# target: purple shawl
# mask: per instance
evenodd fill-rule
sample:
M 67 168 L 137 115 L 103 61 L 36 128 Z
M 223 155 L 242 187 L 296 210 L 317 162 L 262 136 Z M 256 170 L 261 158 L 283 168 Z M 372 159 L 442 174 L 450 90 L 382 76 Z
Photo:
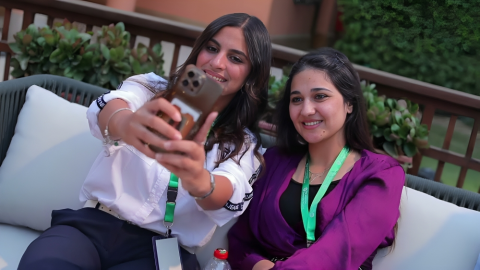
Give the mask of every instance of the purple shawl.
M 290 227 L 284 219 L 279 208 L 279 199 L 287 187 L 302 156 L 286 156 L 279 153 L 277 148 L 270 148 L 265 154 L 266 170 L 263 176 L 255 184 L 253 199 L 248 208 L 229 232 L 229 261 L 233 269 L 251 270 L 258 261 L 274 257 L 291 257 L 284 261 L 276 261 L 274 269 L 358 269 L 367 258 L 379 248 L 390 246 L 394 239 L 394 227 L 400 214 L 399 209 L 401 195 L 405 177 L 404 169 L 393 158 L 364 150 L 350 172 L 346 173 L 335 188 L 320 201 L 317 210 L 317 225 L 322 233 L 315 243 L 306 249 L 306 240 Z

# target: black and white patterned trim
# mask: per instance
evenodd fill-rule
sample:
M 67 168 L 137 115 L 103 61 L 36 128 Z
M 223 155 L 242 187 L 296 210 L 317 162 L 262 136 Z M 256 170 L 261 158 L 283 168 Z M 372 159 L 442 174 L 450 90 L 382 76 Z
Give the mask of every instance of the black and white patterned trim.
M 120 83 L 117 87 L 116 89 L 118 90 L 122 87 L 123 83 L 123 81 L 121 82 Z
M 99 109 L 102 110 L 106 105 L 106 103 L 104 99 L 104 95 L 108 94 L 111 92 L 109 91 L 105 93 L 100 96 L 96 99 L 96 103 Z
M 262 166 L 260 165 L 255 172 L 254 172 L 249 180 L 249 184 L 252 185 L 253 185 L 253 184 L 257 179 L 262 169 Z
M 244 202 L 250 201 L 253 197 L 253 191 L 249 193 L 245 193 L 245 195 L 242 202 L 236 204 L 231 202 L 232 201 L 227 201 L 227 202 L 224 206 L 224 208 L 230 211 L 243 211 L 243 208 Z
M 229 201 L 227 201 L 227 202 L 224 206 L 224 208 L 230 211 L 243 211 L 243 207 L 244 203 L 243 201 L 237 204 L 235 204 Z
M 246 193 L 244 198 L 243 201 L 248 201 L 252 199 L 253 197 L 253 191 L 249 193 Z

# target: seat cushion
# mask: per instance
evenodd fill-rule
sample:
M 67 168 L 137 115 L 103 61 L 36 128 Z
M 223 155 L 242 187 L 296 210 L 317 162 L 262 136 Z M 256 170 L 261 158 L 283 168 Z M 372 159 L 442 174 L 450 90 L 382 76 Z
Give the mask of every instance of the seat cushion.
M 394 248 L 381 249 L 373 261 L 374 269 L 404 270 L 427 269 L 443 269 L 470 270 L 474 269 L 480 249 L 480 212 L 462 208 L 450 203 L 440 200 L 421 192 L 405 187 L 401 201 L 401 213 Z
M 102 143 L 91 135 L 86 117 L 86 107 L 69 102 L 49 91 L 37 86 L 31 86 L 27 91 L 25 104 L 20 112 L 13 137 L 5 159 L 0 169 L 0 223 L 23 226 L 42 231 L 50 227 L 51 210 L 66 208 L 77 209 L 83 206 L 79 199 L 79 192 L 82 184 L 90 168 L 98 154 L 102 151 Z
M 39 236 L 41 232 L 35 231 L 27 228 L 15 226 L 4 224 L 0 224 L 0 270 L 12 270 L 17 269 L 18 264 L 24 252 L 30 243 L 34 240 Z

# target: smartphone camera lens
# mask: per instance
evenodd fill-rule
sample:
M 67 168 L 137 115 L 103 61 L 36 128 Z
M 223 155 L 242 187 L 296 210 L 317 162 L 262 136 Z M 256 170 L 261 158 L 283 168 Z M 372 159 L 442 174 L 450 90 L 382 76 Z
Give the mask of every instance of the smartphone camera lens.
M 193 84 L 194 87 L 198 87 L 199 86 L 199 82 L 198 81 L 194 81 Z
M 188 77 L 192 78 L 193 76 L 194 78 L 194 73 L 195 72 L 192 71 L 188 72 Z
M 183 80 L 182 83 L 185 87 L 186 86 L 189 84 L 188 81 L 189 80 Z

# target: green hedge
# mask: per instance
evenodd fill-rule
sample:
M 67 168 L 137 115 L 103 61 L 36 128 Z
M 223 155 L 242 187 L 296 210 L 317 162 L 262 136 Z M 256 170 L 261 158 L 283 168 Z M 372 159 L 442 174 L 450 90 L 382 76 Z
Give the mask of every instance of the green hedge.
M 343 21 L 345 30 L 344 37 L 335 43 L 335 47 L 346 54 L 352 62 L 362 65 L 454 89 L 474 94 L 480 95 L 480 0 L 459 1 L 447 0 L 414 1 L 410 0 L 381 0 L 373 1 L 351 0 L 339 0 L 338 4 L 343 13 Z

